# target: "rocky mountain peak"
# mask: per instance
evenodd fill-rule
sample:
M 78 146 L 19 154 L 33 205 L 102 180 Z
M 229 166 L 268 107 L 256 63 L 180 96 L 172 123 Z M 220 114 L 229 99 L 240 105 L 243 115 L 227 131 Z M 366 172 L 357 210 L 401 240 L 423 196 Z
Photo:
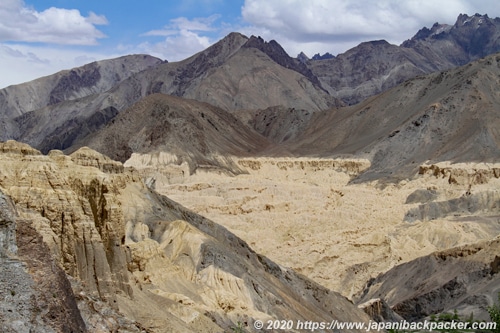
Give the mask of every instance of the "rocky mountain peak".
M 302 63 L 306 63 L 310 60 L 308 56 L 303 52 L 301 52 L 297 55 L 297 59 Z
M 435 23 L 430 29 L 425 27 L 418 31 L 416 35 L 410 39 L 401 44 L 402 47 L 411 48 L 422 48 L 422 43 L 426 44 L 439 43 L 439 41 L 447 41 L 441 46 L 435 48 L 439 51 L 446 49 L 453 50 L 454 54 L 449 55 L 449 59 L 460 59 L 456 65 L 462 65 L 468 62 L 500 51 L 500 18 L 492 19 L 485 15 L 476 14 L 472 16 L 460 13 L 454 25 L 450 25 Z M 456 54 L 460 52 L 464 54 Z
M 282 62 L 286 61 L 291 58 L 289 56 L 279 43 L 274 40 L 267 42 L 260 36 L 257 37 L 252 35 L 248 40 L 243 46 L 249 48 L 251 47 L 256 48 L 263 52 L 269 56 L 274 60 L 282 59 Z
M 274 40 L 267 42 L 263 40 L 260 36 L 258 37 L 252 35 L 246 43 L 241 47 L 246 48 L 255 48 L 259 50 L 267 55 L 274 61 L 285 68 L 293 70 L 303 75 L 309 79 L 316 87 L 323 89 L 319 80 L 305 64 L 296 59 L 291 58 L 280 44 Z
M 483 15 L 477 13 L 469 17 L 467 14 L 460 14 L 457 19 L 455 26 L 458 27 L 468 24 L 481 23 L 485 20 L 489 20 L 489 18 L 487 14 Z
M 180 62 L 182 65 L 177 69 L 175 82 L 176 88 L 174 91 L 169 91 L 169 94 L 179 96 L 183 96 L 190 85 L 192 80 L 196 78 L 205 76 L 209 70 L 221 65 L 236 52 L 240 49 L 240 48 L 249 38 L 239 33 L 232 32 L 228 35 L 216 43 L 204 50 Z M 162 87 L 164 83 L 162 77 L 156 82 L 151 82 L 150 94 L 162 92 Z
M 424 40 L 432 36 L 436 36 L 444 32 L 446 32 L 453 27 L 447 24 L 441 24 L 437 22 L 436 22 L 430 29 L 426 27 L 420 29 L 417 33 L 411 40 Z
M 315 54 L 312 58 L 312 60 L 322 60 L 331 59 L 335 58 L 335 56 L 328 52 L 327 52 L 322 55 L 320 55 L 320 53 Z

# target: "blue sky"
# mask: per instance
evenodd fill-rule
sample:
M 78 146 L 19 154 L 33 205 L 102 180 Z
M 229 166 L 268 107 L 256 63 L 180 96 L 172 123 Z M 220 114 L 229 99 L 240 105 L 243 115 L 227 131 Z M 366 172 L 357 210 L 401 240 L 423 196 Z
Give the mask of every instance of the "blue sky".
M 453 24 L 460 13 L 473 14 L 477 13 L 500 17 L 500 2 L 496 0 L 355 0 L 189 0 L 185 1 L 155 0 L 134 1 L 122 0 L 0 0 L 0 88 L 10 85 L 24 82 L 65 69 L 69 69 L 92 61 L 136 53 L 147 53 L 169 61 L 178 61 L 204 49 L 234 30 L 247 35 L 258 35 L 267 40 L 276 39 L 292 57 L 303 51 L 310 56 L 316 53 L 341 53 L 364 41 L 382 39 L 398 44 L 411 37 L 423 26 L 429 27 L 435 22 Z

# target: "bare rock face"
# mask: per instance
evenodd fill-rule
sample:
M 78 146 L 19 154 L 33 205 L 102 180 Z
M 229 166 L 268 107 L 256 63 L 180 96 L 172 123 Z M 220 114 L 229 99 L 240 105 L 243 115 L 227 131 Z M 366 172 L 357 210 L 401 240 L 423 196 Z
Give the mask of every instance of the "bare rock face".
M 20 219 L 10 198 L 0 191 L 0 294 L 3 300 L 0 304 L 0 331 L 5 332 L 29 332 L 33 331 L 54 332 L 86 332 L 84 321 L 81 316 L 70 284 L 64 272 L 52 259 L 52 254 L 36 230 L 31 225 L 33 221 Z
M 500 281 L 496 267 L 500 242 L 498 237 L 492 240 L 480 242 L 434 253 L 395 267 L 386 273 L 382 274 L 368 282 L 367 286 L 359 298 L 360 303 L 386 294 L 386 300 L 393 310 L 407 320 L 417 320 L 435 313 L 457 310 L 464 318 L 469 317 L 472 312 L 478 320 L 489 320 L 486 308 L 494 303 L 497 294 L 500 290 Z
M 391 321 L 399 321 L 403 319 L 401 316 L 394 312 L 384 300 L 380 298 L 376 298 L 368 301 L 364 303 L 358 305 L 358 308 L 362 309 L 366 313 L 374 320 L 378 322 Z
M 48 313 L 62 319 L 80 313 L 87 328 L 95 332 L 117 329 L 133 332 L 222 332 L 238 326 L 252 327 L 255 320 L 295 319 L 331 322 L 332 318 L 343 321 L 367 321 L 368 317 L 345 298 L 328 290 L 288 269 L 281 267 L 250 249 L 247 244 L 222 227 L 147 188 L 135 171 L 120 169 L 119 164 L 85 147 L 68 156 L 54 150 L 48 156 L 42 155 L 23 144 L 8 142 L 0 144 L 0 151 L 5 151 L 0 159 L 0 188 L 12 198 L 21 219 L 32 221 L 18 231 L 17 245 L 29 259 L 34 287 L 66 291 L 64 295 L 71 295 L 68 280 L 63 279 L 69 277 L 75 297 L 60 297 L 72 304 L 63 311 L 61 302 L 48 307 Z M 13 249 L 10 229 L 4 228 L 1 247 Z M 57 275 L 62 282 L 56 285 L 53 279 L 44 283 L 39 282 L 40 276 Z M 43 264 L 53 256 L 56 264 Z M 56 326 L 54 331 L 66 331 Z M 75 298 L 79 310 L 75 310 Z
M 4 196 L 2 192 L 0 195 L 0 226 L 1 230 L 0 235 L 0 258 L 7 258 L 17 253 L 17 248 L 15 234 L 15 221 L 16 215 L 15 207 L 9 198 Z

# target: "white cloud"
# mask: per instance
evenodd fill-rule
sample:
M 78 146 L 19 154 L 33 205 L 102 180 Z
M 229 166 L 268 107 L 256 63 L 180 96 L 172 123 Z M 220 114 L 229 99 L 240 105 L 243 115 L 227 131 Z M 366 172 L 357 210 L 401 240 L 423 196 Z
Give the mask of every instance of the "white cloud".
M 472 15 L 477 12 L 483 14 L 487 13 L 494 17 L 500 15 L 500 5 L 499 1 L 445 0 L 440 1 L 432 0 L 371 0 L 363 1 L 341 0 L 282 0 L 278 1 L 260 0 L 246 0 L 242 10 L 242 18 L 251 25 L 244 30 L 261 32 L 263 38 L 276 39 L 293 56 L 302 51 L 312 50 L 305 53 L 311 56 L 314 53 L 328 51 L 335 54 L 346 50 L 364 41 L 379 39 L 385 39 L 392 43 L 398 44 L 411 37 L 420 29 L 425 26 L 429 27 L 436 22 L 453 24 L 460 13 Z M 317 51 L 312 51 L 315 46 Z
M 157 43 L 144 43 L 139 45 L 137 49 L 141 53 L 147 53 L 157 57 L 171 61 L 177 61 L 185 59 L 209 47 L 213 42 L 212 40 L 195 32 L 186 30 L 182 30 L 175 33 L 175 35 L 167 37 L 164 41 Z
M 78 10 L 72 9 L 64 9 L 52 7 L 40 12 L 37 11 L 30 7 L 26 6 L 22 0 L 3 0 L 0 4 L 0 41 L 23 42 L 32 42 L 62 44 L 73 45 L 92 45 L 97 44 L 98 39 L 106 37 L 103 33 L 96 28 L 96 25 L 104 25 L 108 23 L 106 18 L 91 12 L 88 17 L 82 16 Z
M 184 17 L 172 19 L 163 29 L 146 32 L 143 36 L 159 36 L 166 37 L 163 41 L 156 43 L 149 42 L 140 44 L 138 48 L 139 52 L 147 53 L 171 61 L 177 61 L 182 60 L 210 46 L 214 41 L 207 34 L 218 30 L 213 24 L 219 19 L 220 15 L 212 15 L 204 18 L 195 18 L 191 20 Z

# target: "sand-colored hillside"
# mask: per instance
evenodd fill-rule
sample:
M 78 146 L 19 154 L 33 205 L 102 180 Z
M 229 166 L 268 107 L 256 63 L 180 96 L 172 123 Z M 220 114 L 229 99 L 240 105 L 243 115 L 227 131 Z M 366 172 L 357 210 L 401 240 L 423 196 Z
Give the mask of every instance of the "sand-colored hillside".
M 234 177 L 200 170 L 192 176 L 182 177 L 181 166 L 163 167 L 154 171 L 154 160 L 148 155 L 135 155 L 126 164 L 141 169 L 149 175 L 148 180 L 156 189 L 195 211 L 220 223 L 249 243 L 256 251 L 264 254 L 284 266 L 288 266 L 326 286 L 340 292 L 349 297 L 361 289 L 368 279 L 396 265 L 439 250 L 492 238 L 500 233 L 500 207 L 494 203 L 499 201 L 499 164 L 445 164 L 422 166 L 421 171 L 412 178 L 398 183 L 382 184 L 377 182 L 350 184 L 349 180 L 370 165 L 367 160 L 297 159 L 240 159 L 237 163 L 249 173 Z

